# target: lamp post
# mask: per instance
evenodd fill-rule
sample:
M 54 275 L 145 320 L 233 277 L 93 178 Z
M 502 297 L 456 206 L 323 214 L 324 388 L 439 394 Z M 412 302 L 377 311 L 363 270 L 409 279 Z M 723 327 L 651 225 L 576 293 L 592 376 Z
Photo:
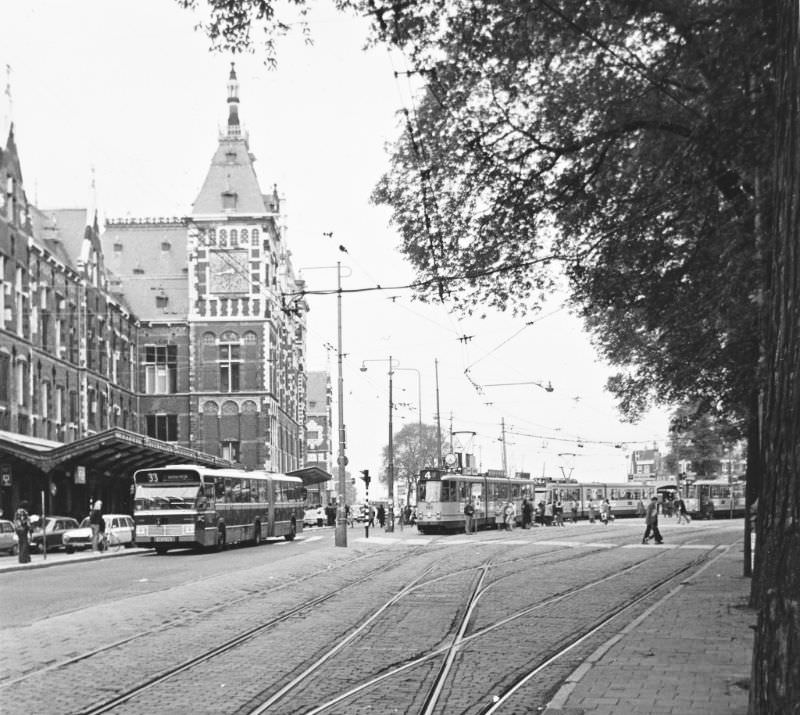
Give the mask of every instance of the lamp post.
M 388 374 L 389 378 L 389 443 L 388 447 L 389 457 L 389 465 L 387 477 L 387 486 L 389 510 L 386 531 L 390 533 L 394 531 L 394 466 L 393 443 L 393 378 L 394 370 L 398 368 L 394 363 L 393 359 L 390 355 L 388 360 L 382 359 L 374 359 L 362 360 L 362 365 L 360 369 L 363 373 L 367 371 L 366 362 L 389 362 L 389 368 Z
M 342 346 L 342 289 L 341 285 L 342 271 L 341 263 L 337 262 L 336 266 L 316 266 L 303 268 L 303 270 L 336 268 L 337 272 L 337 352 L 338 374 L 338 421 L 339 451 L 337 460 L 338 470 L 338 484 L 337 513 L 335 531 L 335 547 L 347 547 L 346 490 L 346 466 L 348 462 L 346 455 L 346 433 L 344 421 L 343 396 L 343 380 L 342 361 L 343 357 Z

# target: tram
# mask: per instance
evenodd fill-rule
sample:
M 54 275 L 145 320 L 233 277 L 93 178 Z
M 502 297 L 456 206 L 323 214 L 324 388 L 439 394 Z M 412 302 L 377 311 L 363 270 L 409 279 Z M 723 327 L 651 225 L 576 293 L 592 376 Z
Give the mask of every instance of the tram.
M 608 498 L 614 517 L 643 515 L 647 503 L 656 493 L 656 485 L 639 482 L 629 482 L 597 482 L 585 483 L 563 482 L 552 482 L 546 485 L 545 502 L 562 501 L 565 521 L 571 519 L 570 505 L 574 500 L 578 509 L 578 518 L 591 518 L 593 512 L 595 517 L 599 517 L 600 507 L 604 500 Z
M 204 547 L 223 548 L 227 545 L 243 542 L 260 543 L 264 538 L 281 536 L 290 541 L 303 529 L 304 491 L 301 478 L 275 473 L 226 469 L 215 469 L 189 464 L 139 470 L 133 474 L 135 534 L 136 545 L 164 553 L 171 548 Z
M 688 512 L 696 518 L 712 519 L 716 516 L 727 517 L 732 516 L 743 516 L 745 512 L 745 480 L 736 479 L 731 482 L 725 479 L 711 479 L 707 480 L 697 480 L 686 485 L 684 501 Z
M 417 520 L 418 530 L 424 534 L 465 529 L 464 508 L 468 500 L 472 501 L 478 528 L 496 528 L 503 524 L 503 508 L 509 500 L 515 505 L 516 521 L 519 525 L 522 520 L 522 501 L 527 499 L 535 504 L 543 498 L 544 486 L 540 480 L 496 477 L 480 474 L 471 475 L 446 472 L 435 468 L 421 470 L 418 483 Z

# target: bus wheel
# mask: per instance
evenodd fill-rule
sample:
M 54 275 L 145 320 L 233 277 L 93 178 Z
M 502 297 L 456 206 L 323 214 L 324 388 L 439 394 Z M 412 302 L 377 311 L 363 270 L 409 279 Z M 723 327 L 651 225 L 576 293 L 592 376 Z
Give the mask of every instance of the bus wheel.
M 293 518 L 290 525 L 290 532 L 284 535 L 285 540 L 290 541 L 294 540 L 297 532 L 296 527 L 296 523 Z
M 262 543 L 261 526 L 261 522 L 256 520 L 254 527 L 254 545 L 258 546 Z

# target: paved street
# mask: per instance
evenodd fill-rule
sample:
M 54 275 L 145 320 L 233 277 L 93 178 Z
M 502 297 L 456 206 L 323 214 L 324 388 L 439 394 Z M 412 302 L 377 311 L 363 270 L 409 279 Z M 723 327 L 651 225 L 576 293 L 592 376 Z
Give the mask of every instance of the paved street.
M 350 529 L 348 549 L 334 548 L 331 528 L 309 530 L 293 543 L 283 541 L 207 554 L 172 552 L 164 557 L 134 552 L 83 559 L 52 554 L 47 568 L 16 569 L 13 558 L 0 560 L 0 596 L 3 602 L 0 701 L 3 713 L 257 713 L 361 712 L 444 713 L 582 713 L 745 713 L 753 616 L 745 606 L 749 582 L 741 578 L 741 521 L 694 522 L 684 527 L 664 520 L 665 546 L 641 545 L 641 520 L 619 520 L 614 526 L 588 525 L 443 536 L 422 536 L 412 529 L 390 533 Z

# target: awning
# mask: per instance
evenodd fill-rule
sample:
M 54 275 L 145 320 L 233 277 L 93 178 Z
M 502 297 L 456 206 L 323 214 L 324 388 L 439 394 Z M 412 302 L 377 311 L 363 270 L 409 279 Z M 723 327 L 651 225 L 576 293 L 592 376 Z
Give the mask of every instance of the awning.
M 193 464 L 221 468 L 242 468 L 239 464 L 202 452 L 159 440 L 119 428 L 114 428 L 67 444 L 39 439 L 0 430 L 0 456 L 9 455 L 28 463 L 46 473 L 60 467 L 68 468 L 72 465 L 80 465 L 89 469 L 121 475 L 128 474 L 137 469 L 176 463 Z
M 288 475 L 300 477 L 306 486 L 326 482 L 332 479 L 332 475 L 318 466 L 308 466 L 297 470 L 287 472 Z

